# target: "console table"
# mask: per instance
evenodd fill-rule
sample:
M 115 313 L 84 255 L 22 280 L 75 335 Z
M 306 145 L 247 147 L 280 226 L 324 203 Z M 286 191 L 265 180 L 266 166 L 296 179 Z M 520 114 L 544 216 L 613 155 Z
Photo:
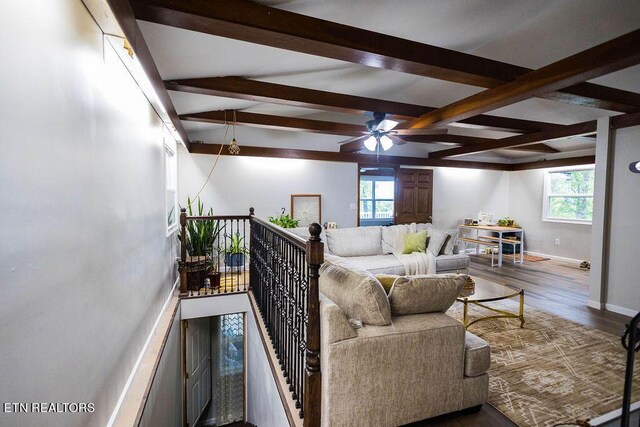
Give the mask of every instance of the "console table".
M 509 227 L 482 225 L 458 225 L 458 230 L 476 230 L 475 238 L 471 237 L 458 237 L 458 240 L 467 243 L 472 243 L 477 245 L 476 251 L 479 252 L 479 247 L 483 245 L 492 248 L 498 245 L 498 257 L 497 266 L 502 266 L 503 257 L 502 244 L 504 243 L 513 245 L 514 249 L 514 263 L 516 262 L 515 249 L 517 244 L 520 244 L 520 259 L 519 263 L 523 265 L 524 259 L 524 229 L 516 227 Z M 512 233 L 519 234 L 520 240 L 503 237 L 503 233 Z M 497 236 L 489 235 L 481 235 L 479 231 L 488 231 L 497 233 Z

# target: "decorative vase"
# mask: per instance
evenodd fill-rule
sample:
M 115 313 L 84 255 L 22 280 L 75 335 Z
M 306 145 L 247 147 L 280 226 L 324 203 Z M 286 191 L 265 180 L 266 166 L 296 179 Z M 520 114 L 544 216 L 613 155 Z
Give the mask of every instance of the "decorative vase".
M 245 254 L 243 253 L 235 253 L 233 254 L 229 253 L 225 255 L 225 264 L 229 267 L 239 267 L 244 266 Z

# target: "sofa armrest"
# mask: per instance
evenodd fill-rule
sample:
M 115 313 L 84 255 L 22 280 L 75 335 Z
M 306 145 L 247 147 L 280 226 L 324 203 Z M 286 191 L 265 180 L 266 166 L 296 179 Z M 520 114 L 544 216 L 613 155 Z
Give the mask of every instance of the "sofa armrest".
M 335 426 L 394 426 L 406 424 L 459 409 L 463 403 L 464 328 L 460 322 L 442 313 L 428 313 L 394 317 L 391 326 L 376 326 L 366 325 L 357 331 L 357 338 L 336 342 L 322 348 L 323 394 L 322 416 L 324 425 Z
M 468 377 L 473 377 L 481 375 L 487 372 L 490 366 L 491 361 L 490 346 L 486 341 L 467 331 L 465 337 L 465 350 L 464 375 Z
M 357 332 L 351 326 L 346 315 L 344 313 L 335 303 L 325 296 L 320 293 L 320 303 L 321 333 L 323 346 L 345 340 L 357 337 Z

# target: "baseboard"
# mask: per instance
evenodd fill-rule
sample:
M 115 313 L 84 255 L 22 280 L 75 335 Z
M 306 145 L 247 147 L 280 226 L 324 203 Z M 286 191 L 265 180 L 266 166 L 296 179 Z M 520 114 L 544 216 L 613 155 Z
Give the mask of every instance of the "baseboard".
M 135 363 L 116 404 L 107 424 L 107 427 L 112 427 L 123 404 L 126 395 L 136 374 L 147 349 L 162 317 L 178 286 L 180 278 L 178 277 L 174 283 L 162 307 L 146 340 L 137 358 Z
M 589 301 L 588 299 L 587 304 L 588 307 L 600 310 L 605 309 L 605 304 L 603 303 L 590 300 Z
M 624 315 L 631 317 L 634 317 L 637 313 L 638 315 L 638 311 L 629 309 L 627 308 L 607 303 L 605 305 L 605 309 L 609 311 Z
M 566 262 L 571 263 L 575 263 L 580 264 L 583 260 L 576 259 L 546 254 L 529 251 L 525 251 L 525 254 L 533 255 L 534 256 L 545 257 L 554 260 Z

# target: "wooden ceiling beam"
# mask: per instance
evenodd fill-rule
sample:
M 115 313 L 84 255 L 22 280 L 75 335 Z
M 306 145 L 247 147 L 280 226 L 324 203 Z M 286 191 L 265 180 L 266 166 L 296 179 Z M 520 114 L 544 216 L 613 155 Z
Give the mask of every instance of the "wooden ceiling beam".
M 413 119 L 436 109 L 432 107 L 344 94 L 271 83 L 237 77 L 210 77 L 193 79 L 171 80 L 165 82 L 166 88 L 170 90 L 204 95 L 225 97 L 256 102 L 272 103 L 319 110 L 362 115 L 368 112 L 385 112 L 398 121 Z M 542 122 L 486 115 L 479 115 L 460 122 L 493 130 L 517 132 L 534 132 L 544 130 L 560 129 L 563 125 Z
M 542 160 L 530 162 L 511 164 L 511 171 L 517 171 L 558 167 L 563 167 L 585 165 L 595 164 L 595 154 L 590 156 L 585 156 L 548 160 Z
M 412 121 L 400 124 L 400 128 L 426 129 L 438 127 L 519 102 L 530 98 L 538 94 L 549 92 L 623 69 L 640 63 L 640 30 L 636 30 L 597 46 L 586 50 L 521 76 L 513 81 L 491 89 L 486 90 L 428 113 Z
M 470 145 L 437 151 L 429 153 L 429 158 L 439 158 L 469 154 L 485 151 L 499 149 L 511 149 L 515 147 L 546 141 L 571 137 L 595 134 L 596 130 L 596 120 L 570 125 L 558 130 L 545 131 L 492 140 L 478 144 Z
M 262 5 L 245 0 L 195 0 L 178 2 L 170 0 L 133 0 L 131 4 L 138 19 L 189 30 L 298 52 L 340 60 L 372 67 L 397 71 L 486 88 L 492 88 L 514 80 L 532 71 L 527 68 L 379 33 L 290 12 Z M 539 93 L 540 96 L 569 103 L 626 112 L 640 111 L 640 95 L 589 83 L 584 83 L 578 86 L 564 87 L 562 95 Z
M 462 135 L 450 134 L 444 134 L 440 135 L 418 135 L 398 136 L 407 142 L 426 143 L 441 143 L 456 144 L 464 146 L 490 142 L 495 139 Z M 523 146 L 515 147 L 512 149 L 520 151 L 529 151 L 547 153 L 555 153 L 560 151 L 545 144 L 532 144 Z
M 262 147 L 240 145 L 240 156 L 278 158 L 300 159 L 367 164 L 376 164 L 382 166 L 397 166 L 401 165 L 412 166 L 425 166 L 481 169 L 507 171 L 511 169 L 511 164 L 485 162 L 465 161 L 411 157 L 391 156 L 381 155 L 376 159 L 375 155 L 355 153 L 347 153 L 307 150 Z M 191 153 L 216 155 L 220 152 L 221 144 L 192 143 L 191 148 Z M 221 155 L 231 155 L 224 147 Z
M 129 0 L 106 0 L 109 6 L 142 67 L 154 90 L 177 132 L 180 136 L 186 148 L 190 149 L 190 141 L 182 123 L 180 120 L 155 63 L 138 25 L 131 6 Z
M 235 121 L 239 125 L 280 130 L 299 131 L 336 135 L 353 136 L 362 136 L 365 129 L 364 125 L 360 125 L 332 122 L 293 117 L 288 117 L 260 114 L 240 111 L 236 111 Z M 233 111 L 222 111 L 210 111 L 197 113 L 185 114 L 180 116 L 180 120 L 217 124 L 231 123 L 233 120 Z

